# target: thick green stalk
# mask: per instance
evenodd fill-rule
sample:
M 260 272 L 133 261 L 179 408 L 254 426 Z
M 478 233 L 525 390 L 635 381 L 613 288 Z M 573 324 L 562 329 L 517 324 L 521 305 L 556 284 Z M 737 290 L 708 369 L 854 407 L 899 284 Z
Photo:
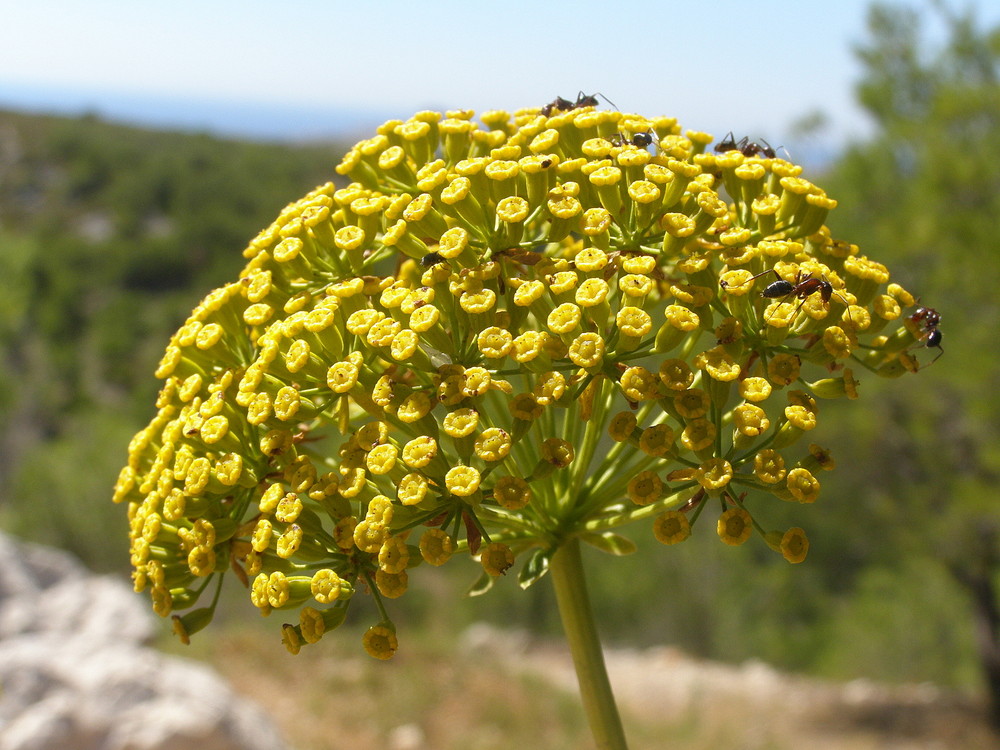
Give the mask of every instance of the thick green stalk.
M 627 750 L 625 736 L 606 670 L 603 654 L 587 592 L 578 538 L 573 538 L 560 547 L 551 559 L 550 572 L 555 590 L 560 615 L 573 658 L 578 678 L 582 700 L 598 750 Z

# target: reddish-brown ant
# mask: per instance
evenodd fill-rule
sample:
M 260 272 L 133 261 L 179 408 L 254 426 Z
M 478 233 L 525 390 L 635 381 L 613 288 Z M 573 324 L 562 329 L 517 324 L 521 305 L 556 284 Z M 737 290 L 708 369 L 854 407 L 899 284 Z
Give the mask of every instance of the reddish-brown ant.
M 607 282 L 619 269 L 619 259 L 622 255 L 629 256 L 636 256 L 657 257 L 656 254 L 636 249 L 628 250 L 617 250 L 608 254 L 608 263 L 605 267 L 602 274 L 602 278 Z M 658 266 L 655 266 L 651 275 L 654 279 L 663 280 L 664 276 L 662 269 Z
M 828 306 L 834 294 L 838 296 L 848 309 L 848 314 L 850 318 L 850 303 L 841 293 L 835 290 L 830 282 L 825 278 L 817 278 L 810 271 L 804 274 L 799 270 L 796 274 L 796 278 L 794 283 L 781 278 L 775 269 L 769 269 L 751 277 L 739 287 L 769 273 L 773 273 L 778 278 L 766 286 L 760 296 L 770 299 L 783 300 L 790 297 L 801 300 L 789 320 L 794 319 L 799 310 L 810 296 L 818 292 L 824 305 Z M 728 286 L 725 281 L 719 281 L 724 290 Z
M 910 320 L 923 326 L 924 330 L 928 332 L 937 328 L 941 320 L 941 316 L 934 308 L 918 307 L 916 311 L 908 317 Z
M 614 109 L 618 109 L 616 105 L 599 92 L 588 95 L 581 90 L 578 95 L 575 101 L 571 101 L 558 96 L 551 102 L 545 105 L 541 109 L 541 114 L 547 117 L 551 115 L 553 111 L 568 111 L 584 107 L 595 107 L 599 105 L 598 96 L 603 97 Z
M 494 251 L 491 258 L 507 258 L 515 262 L 533 266 L 542 260 L 543 255 L 537 252 L 518 247 L 513 247 Z
M 914 313 L 909 316 L 909 320 L 921 327 L 922 333 L 918 341 L 923 343 L 926 348 L 936 348 L 940 351 L 928 365 L 933 364 L 944 353 L 941 344 L 943 335 L 938 327 L 942 316 L 935 309 L 927 307 L 918 307 Z
M 522 248 L 516 247 L 512 247 L 495 251 L 491 254 L 491 259 L 500 260 L 505 258 L 513 262 L 522 264 L 528 266 L 533 266 L 540 262 L 544 256 L 540 253 Z M 502 272 L 497 276 L 498 287 L 501 294 L 506 294 L 506 284 Z
M 678 508 L 679 512 L 685 513 L 695 508 L 705 499 L 706 491 L 702 487 L 690 497 L 683 505 Z

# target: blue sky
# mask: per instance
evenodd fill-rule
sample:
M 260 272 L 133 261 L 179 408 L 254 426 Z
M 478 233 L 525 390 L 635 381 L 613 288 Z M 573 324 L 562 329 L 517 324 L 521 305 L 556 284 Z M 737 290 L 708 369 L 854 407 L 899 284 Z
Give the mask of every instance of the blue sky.
M 677 116 L 684 126 L 724 135 L 729 130 L 781 143 L 791 123 L 812 111 L 823 110 L 830 119 L 827 137 L 837 142 L 866 132 L 866 120 L 853 101 L 853 87 L 861 72 L 850 48 L 864 39 L 868 0 L 827 2 L 763 0 L 610 1 L 549 2 L 522 0 L 489 3 L 436 0 L 420 2 L 309 0 L 270 2 L 247 0 L 53 0 L 25 2 L 7 1 L 3 13 L 5 33 L 0 55 L 0 105 L 73 106 L 106 112 L 115 95 L 205 104 L 246 104 L 281 111 L 344 109 L 403 117 L 423 108 L 513 109 L 546 103 L 557 95 L 602 92 L 624 111 Z M 980 20 L 997 24 L 1000 3 L 979 3 Z M 923 0 L 903 0 L 902 5 L 925 8 Z

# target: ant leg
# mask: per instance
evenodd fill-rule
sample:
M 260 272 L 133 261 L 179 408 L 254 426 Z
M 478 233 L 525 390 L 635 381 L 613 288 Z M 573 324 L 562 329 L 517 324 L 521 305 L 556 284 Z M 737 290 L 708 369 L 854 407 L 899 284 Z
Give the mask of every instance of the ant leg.
M 803 306 L 808 298 L 809 297 L 805 297 L 801 299 L 799 305 L 795 309 L 789 320 L 789 326 L 794 321 Z
M 779 298 L 779 303 L 774 308 L 770 314 L 765 318 L 764 322 L 765 326 L 777 312 L 778 308 L 790 297 L 794 295 L 789 294 Z M 799 311 L 805 303 L 806 298 L 802 298 L 799 304 L 795 309 L 789 319 L 788 325 L 790 326 L 795 319 Z
M 932 360 L 920 368 L 927 367 L 931 365 L 939 359 L 944 353 L 939 341 L 935 344 L 923 344 L 924 340 L 928 337 L 925 336 L 905 350 L 908 353 L 914 349 L 919 347 L 922 343 L 924 348 L 936 348 L 940 351 Z
M 743 286 L 746 284 L 751 282 L 756 279 L 769 273 L 773 273 L 780 281 L 780 277 L 776 271 L 772 268 L 755 275 L 751 276 L 751 278 L 744 282 L 734 286 Z M 720 281 L 720 286 L 724 289 L 728 288 L 729 284 L 724 281 Z
M 850 309 L 851 306 L 847 299 L 838 291 L 834 290 L 833 293 L 834 294 L 841 299 L 845 306 L 845 310 L 852 325 L 854 323 L 852 315 Z

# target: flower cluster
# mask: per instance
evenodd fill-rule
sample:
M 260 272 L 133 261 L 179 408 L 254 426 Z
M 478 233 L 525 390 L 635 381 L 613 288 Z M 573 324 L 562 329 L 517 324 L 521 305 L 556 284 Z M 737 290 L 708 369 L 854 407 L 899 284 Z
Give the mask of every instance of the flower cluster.
M 299 621 L 283 625 L 284 645 L 293 652 L 341 624 L 356 590 L 372 593 L 382 618 L 364 636 L 365 649 L 376 658 L 390 658 L 398 642 L 384 601 L 406 593 L 409 573 L 417 564 L 441 565 L 457 554 L 476 556 L 484 569 L 481 589 L 520 560 L 522 586 L 543 576 L 552 553 L 572 536 L 617 553 L 629 547 L 612 529 L 643 518 L 665 545 L 683 541 L 703 513 L 714 514 L 722 541 L 738 545 L 755 533 L 792 563 L 805 559 L 809 544 L 803 530 L 764 526 L 770 499 L 812 504 L 820 493 L 819 473 L 835 466 L 829 452 L 806 439 L 817 426 L 821 399 L 856 398 L 855 370 L 894 376 L 920 368 L 913 353 L 927 338 L 919 317 L 904 315 L 915 299 L 853 245 L 831 237 L 824 220 L 836 203 L 785 159 L 716 147 L 707 133 L 681 130 L 674 118 L 648 118 L 584 106 L 515 112 L 420 112 L 407 121 L 390 121 L 350 150 L 336 171 L 351 183 L 322 185 L 289 207 L 249 244 L 239 279 L 209 294 L 172 338 L 156 373 L 164 382 L 153 421 L 132 440 L 113 498 L 128 505 L 135 589 L 150 591 L 155 612 L 173 619 L 183 640 L 210 621 L 216 600 L 191 610 L 212 581 L 234 573 L 262 613 L 297 612 Z

